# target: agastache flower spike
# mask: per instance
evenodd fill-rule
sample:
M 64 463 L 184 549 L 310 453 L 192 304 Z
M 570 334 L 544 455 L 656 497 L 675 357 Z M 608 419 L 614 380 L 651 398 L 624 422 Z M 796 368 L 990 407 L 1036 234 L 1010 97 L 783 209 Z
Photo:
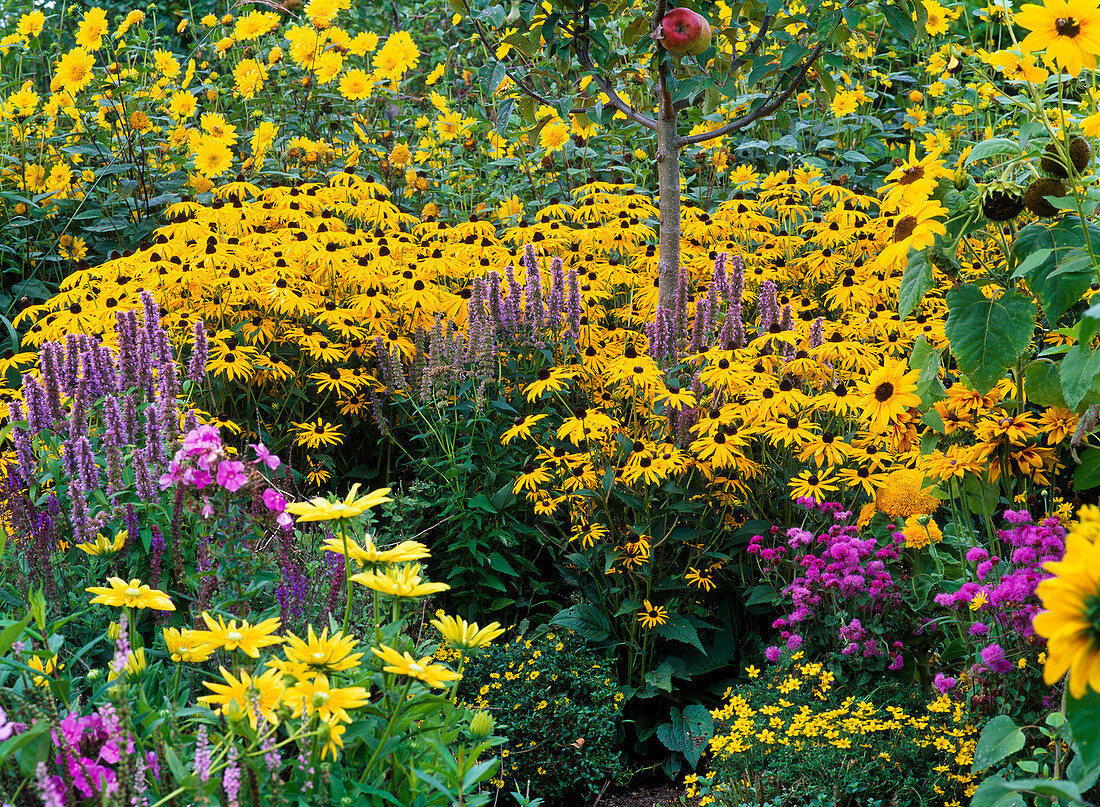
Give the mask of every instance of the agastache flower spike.
M 188 379 L 195 384 L 201 383 L 206 376 L 209 351 L 205 323 L 201 319 L 195 323 L 193 330 L 194 340 L 188 370 Z
M 543 301 L 541 272 L 538 259 L 532 246 L 529 244 L 525 246 L 523 261 L 526 271 L 526 314 L 533 330 L 541 329 L 545 320 L 545 313 Z

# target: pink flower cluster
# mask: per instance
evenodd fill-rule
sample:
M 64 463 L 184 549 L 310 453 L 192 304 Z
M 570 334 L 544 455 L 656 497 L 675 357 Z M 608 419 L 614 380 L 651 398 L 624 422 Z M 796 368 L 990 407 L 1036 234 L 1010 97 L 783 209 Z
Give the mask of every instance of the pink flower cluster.
M 66 770 L 75 788 L 84 798 L 115 793 L 118 787 L 117 773 L 112 766 L 117 765 L 123 753 L 133 755 L 136 748 L 132 736 L 124 730 L 113 706 L 108 704 L 103 706 L 94 714 L 83 716 L 71 714 L 60 720 L 59 730 L 51 733 L 54 742 L 61 750 L 55 760 L 58 767 Z M 45 784 L 55 793 L 65 794 L 64 781 L 60 775 L 53 775 Z M 156 756 L 153 752 L 147 752 L 145 759 L 146 765 L 156 778 L 159 774 Z
M 905 538 L 897 532 L 889 543 L 881 547 L 874 538 L 861 539 L 848 511 L 832 501 L 818 504 L 809 499 L 799 503 L 819 511 L 835 523 L 819 535 L 798 527 L 788 528 L 784 534 L 777 526 L 770 530 L 771 547 L 766 545 L 764 535 L 753 536 L 747 549 L 748 553 L 760 556 L 765 574 L 778 580 L 777 586 L 789 609 L 785 617 L 776 620 L 773 624 L 788 651 L 802 647 L 805 629 L 816 622 L 823 623 L 827 611 L 838 607 L 858 614 L 863 620 L 874 619 L 900 600 L 898 583 L 888 565 L 899 558 Z M 843 621 L 835 637 L 843 655 L 870 658 L 887 656 L 891 670 L 902 665 L 901 642 L 887 644 L 869 633 L 860 617 Z M 764 654 L 769 661 L 778 660 L 781 648 L 775 644 Z
M 1061 560 L 1065 552 L 1066 531 L 1056 517 L 1046 518 L 1036 525 L 1027 510 L 1007 510 L 1003 517 L 1009 526 L 997 532 L 1000 550 L 1006 556 L 990 555 L 986 548 L 974 547 L 967 551 L 968 579 L 957 591 L 937 594 L 934 598 L 936 604 L 956 612 L 965 608 L 969 623 L 968 634 L 973 637 L 995 636 L 1027 641 L 1035 635 L 1031 620 L 1042 609 L 1034 590 L 1039 582 L 1051 575 L 1042 568 L 1045 563 Z M 984 647 L 979 654 L 985 667 L 994 672 L 1003 674 L 1013 667 L 1000 643 L 992 642 Z
M 203 517 L 210 518 L 215 510 L 205 489 L 212 484 L 231 493 L 236 492 L 249 483 L 248 465 L 265 467 L 274 470 L 280 467 L 282 461 L 262 443 L 251 445 L 256 457 L 248 463 L 228 458 L 218 427 L 202 424 L 190 429 L 169 464 L 168 469 L 159 479 L 160 489 L 165 490 L 175 484 L 193 488 L 203 494 Z M 285 512 L 287 501 L 275 488 L 267 487 L 262 496 L 265 507 L 276 515 L 276 522 L 282 527 L 288 529 L 293 525 L 293 518 Z

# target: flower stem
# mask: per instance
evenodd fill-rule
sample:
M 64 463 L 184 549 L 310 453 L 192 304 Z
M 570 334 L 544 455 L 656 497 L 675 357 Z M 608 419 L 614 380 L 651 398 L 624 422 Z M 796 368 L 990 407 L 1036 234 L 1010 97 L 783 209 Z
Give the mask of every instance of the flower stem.
M 346 532 L 346 528 L 341 518 L 340 523 L 340 529 L 343 548 L 343 552 L 345 559 L 345 572 L 346 606 L 343 620 L 342 633 L 347 637 L 352 606 L 353 595 L 350 577 L 350 557 L 348 551 Z

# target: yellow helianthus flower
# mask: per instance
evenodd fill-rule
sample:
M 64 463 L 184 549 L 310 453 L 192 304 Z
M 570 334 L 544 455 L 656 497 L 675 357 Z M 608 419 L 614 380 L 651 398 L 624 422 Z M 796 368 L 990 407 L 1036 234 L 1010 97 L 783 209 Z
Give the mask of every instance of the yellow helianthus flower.
M 135 578 L 128 582 L 116 577 L 108 578 L 109 587 L 89 587 L 84 590 L 95 595 L 89 602 L 93 604 L 104 604 L 115 607 L 146 608 L 161 610 L 174 611 L 175 607 L 166 593 L 151 588 Z
M 460 680 L 462 676 L 444 666 L 431 663 L 432 656 L 424 656 L 418 661 L 407 652 L 400 653 L 396 650 L 381 644 L 379 648 L 372 648 L 372 652 L 386 663 L 384 671 L 396 674 L 409 676 L 423 682 L 433 688 L 444 688 L 447 682 Z
M 361 497 L 355 498 L 361 484 L 355 482 L 345 500 L 334 502 L 318 497 L 306 502 L 288 504 L 285 511 L 295 516 L 299 522 L 340 520 L 355 518 L 377 505 L 392 501 L 388 495 L 392 488 L 378 489 Z

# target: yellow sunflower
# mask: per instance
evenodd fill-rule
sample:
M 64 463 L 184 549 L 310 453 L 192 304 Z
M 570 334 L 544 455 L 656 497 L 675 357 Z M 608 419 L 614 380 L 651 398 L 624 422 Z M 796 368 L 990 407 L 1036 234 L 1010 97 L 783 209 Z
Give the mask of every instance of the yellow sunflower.
M 1092 69 L 1096 66 L 1097 56 L 1100 52 L 1100 10 L 1095 2 L 1087 0 L 1048 0 L 1044 5 L 1028 4 L 1024 5 L 1014 19 L 1017 24 L 1031 31 L 1020 44 L 1024 51 L 1030 53 L 1044 52 L 1044 60 L 1066 70 L 1071 76 L 1075 76 L 1084 68 Z

